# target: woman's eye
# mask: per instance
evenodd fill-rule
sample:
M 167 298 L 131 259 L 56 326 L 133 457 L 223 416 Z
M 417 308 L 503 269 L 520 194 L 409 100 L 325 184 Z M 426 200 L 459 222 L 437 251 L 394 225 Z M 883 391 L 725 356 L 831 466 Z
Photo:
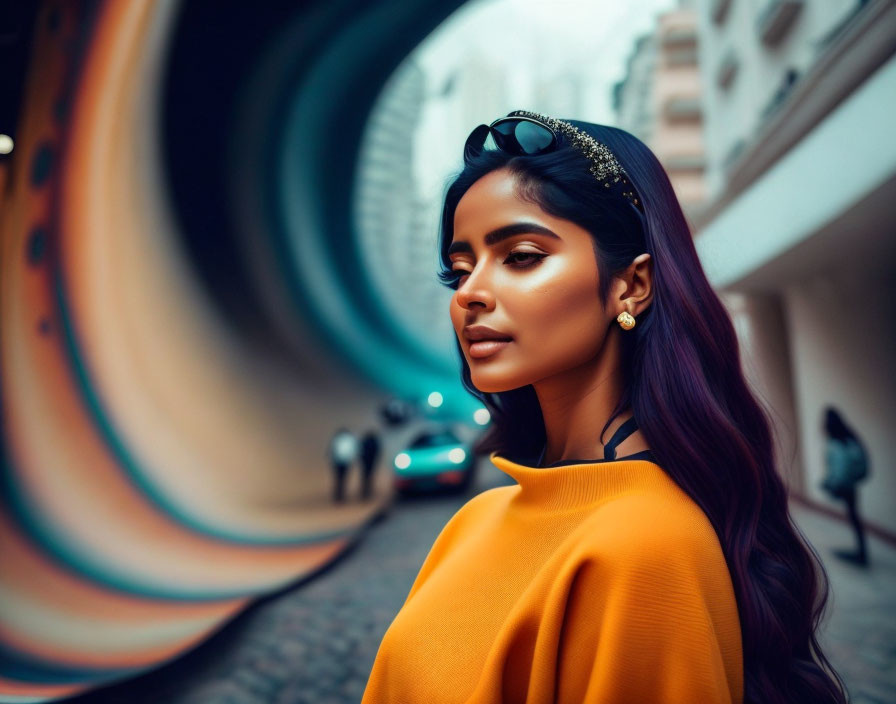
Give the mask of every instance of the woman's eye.
M 510 252 L 504 262 L 515 269 L 526 269 L 537 265 L 547 254 L 529 252 Z M 455 289 L 460 287 L 460 279 L 470 274 L 470 271 L 463 269 L 451 269 L 446 283 L 450 287 Z
M 526 268 L 533 266 L 547 255 L 545 254 L 530 252 L 521 252 L 511 252 L 505 261 L 505 263 L 512 261 L 519 265 L 517 268 Z

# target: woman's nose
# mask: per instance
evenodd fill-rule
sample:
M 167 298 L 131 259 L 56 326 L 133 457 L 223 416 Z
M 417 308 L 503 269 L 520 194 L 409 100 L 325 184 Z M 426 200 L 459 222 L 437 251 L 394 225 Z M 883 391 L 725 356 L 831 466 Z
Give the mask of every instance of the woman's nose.
M 458 304 L 465 309 L 469 309 L 477 305 L 489 309 L 494 306 L 494 296 L 487 276 L 485 267 L 481 267 L 467 275 L 466 279 L 459 286 L 456 293 L 456 299 Z

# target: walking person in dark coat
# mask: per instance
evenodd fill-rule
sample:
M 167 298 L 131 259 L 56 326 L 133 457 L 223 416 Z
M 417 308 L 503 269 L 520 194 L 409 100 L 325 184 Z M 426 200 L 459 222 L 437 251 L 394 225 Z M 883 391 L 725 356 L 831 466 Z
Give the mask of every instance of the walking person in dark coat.
M 370 498 L 372 480 L 380 450 L 380 442 L 377 434 L 375 430 L 371 429 L 366 432 L 361 440 L 360 449 L 362 468 L 362 483 L 361 498 L 366 499 Z
M 349 468 L 356 458 L 358 453 L 358 442 L 355 436 L 345 427 L 341 427 L 333 436 L 329 447 L 330 459 L 334 474 L 334 483 L 333 502 L 340 503 L 344 501 L 344 490 L 345 478 Z
M 850 522 L 855 532 L 857 547 L 855 552 L 847 550 L 833 550 L 834 554 L 841 559 L 866 567 L 869 563 L 865 532 L 858 510 L 857 484 L 867 478 L 869 471 L 867 454 L 863 445 L 854 432 L 833 407 L 827 407 L 825 413 L 824 431 L 827 437 L 826 444 L 826 476 L 821 486 L 832 496 L 845 501 Z

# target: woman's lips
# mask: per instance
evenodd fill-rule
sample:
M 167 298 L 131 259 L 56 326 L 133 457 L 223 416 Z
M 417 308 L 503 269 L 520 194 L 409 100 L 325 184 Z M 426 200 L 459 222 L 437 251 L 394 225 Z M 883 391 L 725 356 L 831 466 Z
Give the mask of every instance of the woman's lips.
M 469 347 L 469 353 L 471 357 L 478 359 L 488 357 L 502 350 L 513 341 L 509 339 L 505 340 L 488 339 L 490 340 L 484 340 L 472 342 Z

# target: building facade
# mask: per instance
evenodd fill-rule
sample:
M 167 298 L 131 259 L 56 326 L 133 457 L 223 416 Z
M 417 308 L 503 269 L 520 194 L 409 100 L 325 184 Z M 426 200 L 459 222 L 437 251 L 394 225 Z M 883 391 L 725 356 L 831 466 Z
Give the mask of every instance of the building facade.
M 728 304 L 740 336 L 745 368 L 771 414 L 779 438 L 779 460 L 792 491 L 817 504 L 837 508 L 819 486 L 825 472 L 823 422 L 826 407 L 836 407 L 861 438 L 870 455 L 871 475 L 860 494 L 861 511 L 874 529 L 896 536 L 896 474 L 891 467 L 896 451 L 896 373 L 896 242 L 892 204 L 896 195 L 896 141 L 892 136 L 892 113 L 896 105 L 896 4 L 888 1 L 698 0 L 697 9 L 708 203 L 695 218 L 696 244 L 709 278 Z

